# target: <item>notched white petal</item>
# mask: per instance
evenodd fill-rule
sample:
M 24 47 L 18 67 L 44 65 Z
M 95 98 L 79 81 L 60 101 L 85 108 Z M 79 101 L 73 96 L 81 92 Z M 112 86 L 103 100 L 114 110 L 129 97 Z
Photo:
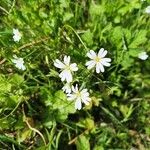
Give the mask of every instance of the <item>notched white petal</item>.
M 102 64 L 101 63 L 97 63 L 96 67 L 97 69 L 97 73 L 104 72 L 104 68 Z
M 64 62 L 63 64 L 60 60 L 56 59 L 54 62 L 54 66 L 60 69 L 61 69 L 62 72 L 61 72 L 59 76 L 61 79 L 61 81 L 65 81 L 66 79 L 67 83 L 73 82 L 72 81 L 73 79 L 72 74 L 73 72 L 78 70 L 77 64 L 76 63 L 70 64 L 70 56 L 66 56 L 65 54 L 64 58 Z
M 107 50 L 104 50 L 102 54 L 101 53 L 101 58 L 105 57 L 107 54 Z
M 95 61 L 92 60 L 87 62 L 86 63 L 85 65 L 87 66 L 87 69 L 92 69 L 95 65 L 96 64 Z
M 103 55 L 104 49 L 105 48 L 101 48 L 98 53 L 98 57 L 102 58 L 101 57 L 102 53 Z
M 104 72 L 105 70 L 104 71 L 104 66 L 105 66 L 109 67 L 110 65 L 111 59 L 109 58 L 104 58 L 106 55 L 108 51 L 106 50 L 103 49 L 105 48 L 101 48 L 98 53 L 97 55 L 93 50 L 89 50 L 91 51 L 87 53 L 88 57 L 92 59 L 93 60 L 91 60 L 85 63 L 87 64 L 85 64 L 87 67 L 87 69 L 91 69 L 95 67 L 96 67 L 96 73 Z
M 66 56 L 65 54 L 64 58 L 64 62 L 67 66 L 68 65 L 70 64 L 70 56 Z
M 111 62 L 111 59 L 109 58 L 102 58 L 102 60 L 107 62 Z
M 90 59 L 94 59 L 96 57 L 96 53 L 92 50 L 90 50 L 87 54 L 87 55 Z
M 66 71 L 66 76 L 65 74 L 66 78 L 67 83 L 68 83 L 72 82 L 73 78 L 72 79 L 72 75 L 70 71 Z
M 75 63 L 71 64 L 70 67 L 71 71 L 77 71 L 78 69 L 77 64 Z
M 81 110 L 82 104 L 81 105 L 81 100 L 79 99 L 78 98 L 75 102 L 75 109 L 80 110 Z

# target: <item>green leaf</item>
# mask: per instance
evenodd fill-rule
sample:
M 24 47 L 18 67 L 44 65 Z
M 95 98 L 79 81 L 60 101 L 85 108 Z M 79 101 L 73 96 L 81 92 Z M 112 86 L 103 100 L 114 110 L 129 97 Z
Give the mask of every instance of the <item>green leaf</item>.
M 63 21 L 67 21 L 71 19 L 73 16 L 73 14 L 68 12 L 64 14 Z
M 50 90 L 45 87 L 42 87 L 40 91 L 40 96 L 42 100 L 42 103 L 43 101 L 45 105 L 48 106 L 52 106 L 53 105 L 52 100 L 53 102 L 53 97 L 50 91 Z
M 93 43 L 93 33 L 89 30 L 88 30 L 82 35 L 82 39 L 88 44 L 86 45 L 92 45 Z
M 66 93 L 65 95 L 63 91 L 57 91 L 54 96 L 53 110 L 54 109 L 58 110 L 57 111 L 57 119 L 60 120 L 65 120 L 67 117 L 69 113 L 75 113 L 76 109 L 75 111 L 74 103 L 67 100 Z
M 82 120 L 77 124 L 81 127 L 83 127 L 90 130 L 94 128 L 95 124 L 94 126 L 94 121 L 92 119 L 88 118 Z
M 124 121 L 125 121 L 129 118 L 133 111 L 133 105 L 131 104 L 129 108 L 127 105 L 120 105 L 120 110 L 122 113 L 124 117 Z
M 91 3 L 90 12 L 91 16 L 95 15 L 99 16 L 100 15 L 104 12 L 104 7 L 100 6 L 102 5 L 97 5 L 93 3 L 92 5 Z
M 18 147 L 23 148 L 21 149 L 26 149 L 26 147 L 24 145 L 20 144 L 17 142 L 12 138 L 4 135 L 0 135 L 0 141 L 3 142 L 8 142 L 13 144 L 17 146 Z
M 23 83 L 24 79 L 23 77 L 17 74 L 15 74 L 11 77 L 10 82 L 15 85 L 19 85 Z
M 65 8 L 69 7 L 69 3 L 68 0 L 59 0 L 60 4 L 60 6 Z
M 138 57 L 138 54 L 143 51 L 139 50 L 141 49 L 129 49 L 129 55 L 133 57 Z
M 104 150 L 103 146 L 98 146 L 96 145 L 93 150 Z
M 110 37 L 112 41 L 116 46 L 120 48 L 122 45 L 122 39 L 123 33 L 122 35 L 122 30 L 121 26 L 118 26 L 114 28 L 111 33 L 111 37 Z
M 7 79 L 2 75 L 0 75 L 0 95 L 11 91 L 11 85 Z
M 145 30 L 139 30 L 141 31 L 137 31 L 137 32 L 134 36 L 134 38 L 130 45 L 129 44 L 129 48 L 135 48 L 142 44 L 143 44 L 147 41 L 146 34 L 147 36 L 147 31 Z
M 40 8 L 39 11 L 39 16 L 42 18 L 47 18 L 48 16 L 46 12 L 45 13 L 45 8 Z
M 88 137 L 84 135 L 80 135 L 77 140 L 76 142 L 77 150 L 90 150 L 90 146 L 89 139 Z
M 134 66 L 134 60 L 129 56 L 128 52 L 126 53 L 124 53 L 123 60 L 121 61 L 121 65 L 122 65 L 124 69 L 126 69 L 132 66 L 133 64 Z
M 18 135 L 18 137 L 17 141 L 20 143 L 24 141 L 30 137 L 31 136 L 32 130 L 31 130 L 27 128 L 28 129 L 23 129 L 25 130 L 21 131 L 20 135 Z M 18 133 L 19 133 L 19 132 L 18 131 Z

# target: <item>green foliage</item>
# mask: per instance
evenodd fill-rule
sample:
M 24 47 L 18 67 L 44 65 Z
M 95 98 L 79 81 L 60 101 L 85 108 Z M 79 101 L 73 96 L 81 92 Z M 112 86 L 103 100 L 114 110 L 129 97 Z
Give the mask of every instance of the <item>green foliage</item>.
M 0 149 L 13 149 L 25 150 L 29 149 L 46 150 L 60 149 L 69 150 L 75 149 L 79 150 L 136 149 L 150 149 L 150 123 L 149 119 L 150 113 L 150 93 L 149 89 L 150 85 L 150 63 L 149 58 L 144 61 L 138 58 L 139 53 L 145 51 L 149 56 L 150 48 L 149 40 L 150 36 L 150 15 L 145 13 L 145 8 L 150 5 L 150 1 L 132 0 L 82 0 L 78 1 L 64 0 L 12 0 L 1 0 L 0 7 L 0 110 Z M 68 101 L 66 95 L 62 90 L 64 83 L 60 81 L 59 72 L 54 66 L 54 60 L 58 59 L 62 60 L 64 55 L 71 55 L 71 62 L 77 63 L 79 68 L 78 72 L 74 74 L 73 85 L 78 84 L 82 87 L 88 89 L 92 100 L 89 106 L 83 106 L 82 111 L 75 110 L 74 101 Z M 92 70 L 87 70 L 84 64 L 88 59 L 85 54 L 92 48 L 96 53 L 102 47 L 108 50 L 107 56 L 112 59 L 111 66 L 105 69 L 104 73 L 97 74 Z M 14 55 L 23 58 L 26 69 L 25 71 L 19 70 L 12 61 Z M 22 35 L 20 42 L 14 42 L 13 37 L 13 28 L 19 29 Z
M 77 148 L 77 150 L 86 150 L 84 149 L 89 150 L 90 150 L 90 144 L 88 139 L 87 136 L 81 135 L 80 135 L 76 142 Z

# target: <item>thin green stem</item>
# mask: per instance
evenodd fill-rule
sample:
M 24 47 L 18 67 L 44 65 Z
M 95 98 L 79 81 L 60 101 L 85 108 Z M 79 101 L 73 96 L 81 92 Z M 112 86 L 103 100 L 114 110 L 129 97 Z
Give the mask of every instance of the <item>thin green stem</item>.
M 7 14 L 9 14 L 9 12 L 4 8 L 0 6 L 0 9 L 6 13 Z
M 2 118 L 0 120 L 6 119 L 7 118 L 14 113 L 19 106 L 22 101 L 20 101 L 16 106 L 9 114 Z
M 78 38 L 86 50 L 88 50 L 88 49 L 84 43 L 81 38 L 75 30 L 69 25 L 65 25 L 62 27 L 67 27 L 71 29 L 75 34 Z

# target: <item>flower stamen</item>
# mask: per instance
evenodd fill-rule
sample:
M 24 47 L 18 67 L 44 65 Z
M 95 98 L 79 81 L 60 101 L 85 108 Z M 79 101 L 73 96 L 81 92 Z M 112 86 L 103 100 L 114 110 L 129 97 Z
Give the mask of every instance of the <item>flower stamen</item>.
M 100 59 L 97 55 L 95 59 L 95 60 L 97 63 L 101 61 L 101 57 Z

